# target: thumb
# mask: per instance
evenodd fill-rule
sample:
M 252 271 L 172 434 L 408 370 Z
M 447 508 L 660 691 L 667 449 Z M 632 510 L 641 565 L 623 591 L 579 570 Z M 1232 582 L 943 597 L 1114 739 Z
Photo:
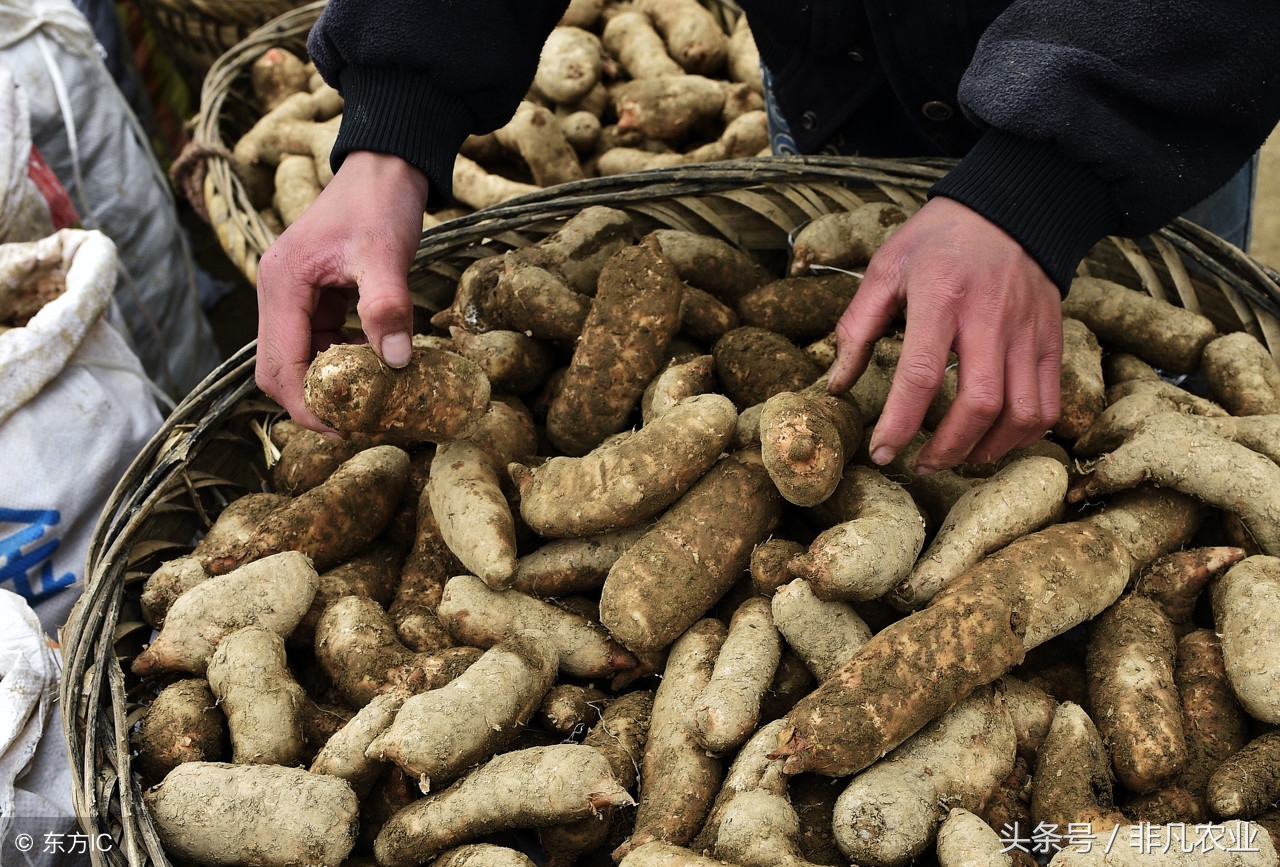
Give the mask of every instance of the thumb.
M 379 267 L 367 270 L 360 281 L 358 311 L 362 328 L 371 346 L 388 366 L 398 368 L 408 364 L 411 352 L 411 338 L 413 323 L 413 306 L 405 274 L 394 268 Z

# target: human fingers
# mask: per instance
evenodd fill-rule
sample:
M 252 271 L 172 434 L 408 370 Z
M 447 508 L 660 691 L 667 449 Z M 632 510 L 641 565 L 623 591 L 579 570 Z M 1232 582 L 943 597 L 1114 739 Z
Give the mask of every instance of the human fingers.
M 1001 417 L 982 440 L 975 445 L 970 458 L 981 463 L 997 460 L 1014 448 L 1026 447 L 1040 439 L 1055 425 L 1060 416 L 1061 362 L 1061 343 L 1048 333 L 1036 341 L 1039 353 L 1036 358 L 1010 356 L 1011 361 L 1008 370 L 1018 376 L 1034 380 L 1021 386 L 1012 386 L 1007 389 L 1006 405 Z
M 331 432 L 330 428 L 306 408 L 303 396 L 303 381 L 318 342 L 332 341 L 336 333 L 333 321 L 325 321 L 319 335 L 313 332 L 313 314 L 320 302 L 318 290 L 310 276 L 290 264 L 289 243 L 278 243 L 267 250 L 260 261 L 257 287 L 259 316 L 255 380 L 259 388 L 283 407 L 298 424 L 316 431 Z M 331 309 L 334 305 L 330 303 L 321 309 Z
M 890 257 L 885 255 L 882 266 L 873 258 L 857 291 L 838 321 L 836 328 L 836 359 L 828 373 L 828 390 L 835 395 L 849 390 L 866 369 L 876 342 L 898 318 L 904 305 L 901 290 L 900 270 L 890 264 Z
M 930 405 L 943 383 L 951 349 L 958 337 L 958 325 L 952 305 L 936 300 L 932 303 L 922 303 L 908 314 L 900 353 L 886 400 L 869 442 L 869 452 L 873 462 L 883 465 L 891 461 L 919 431 Z M 931 438 L 916 459 L 917 466 L 926 472 L 939 468 L 966 446 L 947 438 L 937 443 Z M 966 365 L 962 363 L 956 401 L 960 401 L 966 384 L 978 389 L 989 367 L 975 358 L 969 366 L 969 379 L 966 380 Z M 966 423 L 973 426 L 977 419 L 966 416 Z M 970 395 L 971 400 L 978 396 L 975 390 Z M 929 447 L 936 457 L 929 458 Z M 940 276 L 939 288 L 946 279 Z

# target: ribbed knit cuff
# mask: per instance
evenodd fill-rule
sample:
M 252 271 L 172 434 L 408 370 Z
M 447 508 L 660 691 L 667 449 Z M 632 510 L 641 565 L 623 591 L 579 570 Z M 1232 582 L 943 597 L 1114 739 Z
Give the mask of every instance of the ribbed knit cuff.
M 433 204 L 443 204 L 452 200 L 452 176 L 454 163 L 461 145 L 474 128 L 474 118 L 462 102 L 429 86 L 420 74 L 392 67 L 347 67 L 339 74 L 344 103 L 341 125 L 331 156 L 331 166 L 336 171 L 347 154 L 358 149 L 400 156 L 424 172 L 430 183 L 429 197 Z
M 930 197 L 939 195 L 958 200 L 1005 230 L 1032 256 L 1062 293 L 1066 295 L 1078 264 L 1099 239 L 1116 231 L 1121 222 L 1103 180 L 1086 166 L 1067 159 L 1051 144 L 1033 142 L 1002 131 L 989 130 L 960 163 L 930 189 Z

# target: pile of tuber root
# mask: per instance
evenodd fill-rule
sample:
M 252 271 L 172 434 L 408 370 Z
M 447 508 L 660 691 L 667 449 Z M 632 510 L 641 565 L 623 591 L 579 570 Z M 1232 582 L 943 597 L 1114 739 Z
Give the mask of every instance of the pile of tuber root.
M 532 86 L 509 122 L 500 129 L 464 141 L 453 170 L 454 204 L 431 204 L 423 226 L 562 182 L 639 170 L 754 156 L 770 151 L 758 51 L 743 15 L 732 26 L 697 0 L 573 0 L 545 43 Z M 281 45 L 267 49 L 249 66 L 249 89 L 260 118 L 235 140 L 230 163 L 266 225 L 277 235 L 295 220 L 333 176 L 328 159 L 341 121 L 342 97 L 315 72 L 314 66 Z
M 1280 367 L 1258 338 L 1082 270 L 1067 296 L 1062 421 L 1040 441 L 993 462 L 916 476 L 907 452 L 890 467 L 873 466 L 866 450 L 902 345 L 894 334 L 880 339 L 867 370 L 847 394 L 827 393 L 832 328 L 859 280 L 821 265 L 858 266 L 906 216 L 899 206 L 867 202 L 864 213 L 815 219 L 785 263 L 680 229 L 638 233 L 627 211 L 590 206 L 529 246 L 475 259 L 402 370 L 386 368 L 358 341 L 320 352 L 305 379 L 308 407 L 345 435 L 333 440 L 271 415 L 272 487 L 231 500 L 187 555 L 163 561 L 141 584 L 142 612 L 158 633 L 129 666 L 149 704 L 131 737 L 147 810 L 168 852 L 190 864 L 319 865 L 848 865 L 1275 864 L 1280 809 Z M 943 413 L 955 382 L 945 385 L 929 417 Z

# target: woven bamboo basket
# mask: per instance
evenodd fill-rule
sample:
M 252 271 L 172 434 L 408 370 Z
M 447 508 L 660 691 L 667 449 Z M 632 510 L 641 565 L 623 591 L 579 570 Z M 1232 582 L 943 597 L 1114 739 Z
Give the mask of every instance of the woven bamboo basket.
M 89 554 L 87 586 L 61 636 L 65 665 L 61 695 L 78 818 L 86 834 L 107 834 L 117 845 L 93 856 L 97 864 L 166 865 L 170 863 L 142 802 L 141 783 L 133 768 L 128 737 L 153 692 L 129 672 L 129 663 L 152 634 L 141 618 L 138 597 L 144 578 L 163 560 L 186 553 L 226 504 L 244 493 L 268 489 L 270 455 L 264 432 L 282 411 L 254 385 L 254 345 L 248 345 L 192 391 L 133 462 L 100 519 Z M 870 200 L 916 204 L 945 167 L 901 161 L 801 158 L 789 160 L 765 159 L 661 170 L 565 184 L 525 199 L 442 224 L 423 233 L 415 267 L 415 293 L 429 310 L 448 302 L 458 275 L 475 259 L 534 243 L 557 229 L 569 217 L 590 205 L 609 205 L 629 212 L 640 234 L 660 227 L 693 230 L 728 240 L 766 261 L 785 261 L 790 235 L 807 220 Z M 1220 240 L 1183 220 L 1140 242 L 1107 238 L 1093 250 L 1081 269 L 1205 313 L 1223 330 L 1252 332 L 1275 353 L 1280 352 L 1280 277 Z
M 199 112 L 193 121 L 192 144 L 204 163 L 203 187 L 195 193 L 202 196 L 202 204 L 226 254 L 251 283 L 255 283 L 258 260 L 277 234 L 252 204 L 246 188 L 232 167 L 229 152 L 242 133 L 261 115 L 259 109 L 251 105 L 249 71 L 254 61 L 271 47 L 284 47 L 304 57 L 307 35 L 325 5 L 323 0 L 296 7 L 263 25 L 216 59 L 205 77 Z M 731 31 L 741 12 L 734 4 L 720 0 L 703 0 L 726 31 Z
M 221 55 L 272 19 L 300 5 L 299 0 L 138 0 L 138 6 L 151 30 L 194 96 L 199 95 L 204 77 L 212 65 Z

